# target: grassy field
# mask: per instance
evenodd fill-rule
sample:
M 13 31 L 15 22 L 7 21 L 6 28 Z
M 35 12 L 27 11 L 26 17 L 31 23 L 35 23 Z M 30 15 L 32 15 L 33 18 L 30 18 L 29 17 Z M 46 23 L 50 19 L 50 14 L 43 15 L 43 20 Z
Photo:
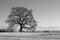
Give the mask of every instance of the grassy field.
M 36 32 L 32 33 L 31 31 L 31 33 L 21 32 L 22 33 L 18 32 L 7 32 L 9 33 L 5 32 L 3 33 L 2 31 L 0 34 L 0 40 L 60 40 L 60 32 L 56 32 L 58 31 L 54 32 L 47 33 L 46 31 L 46 33 L 42 32 Z

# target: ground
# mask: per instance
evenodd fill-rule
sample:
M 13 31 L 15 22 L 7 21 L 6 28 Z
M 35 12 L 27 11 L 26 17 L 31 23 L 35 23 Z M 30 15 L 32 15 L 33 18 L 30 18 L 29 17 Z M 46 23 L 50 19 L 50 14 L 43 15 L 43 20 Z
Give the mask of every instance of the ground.
M 23 32 L 10 32 L 6 33 L 8 32 L 2 33 L 4 32 L 0 33 L 0 40 L 60 40 L 60 32 L 56 33 L 58 32 L 45 33 L 41 32 L 36 32 L 32 33 L 34 32 L 29 33 Z

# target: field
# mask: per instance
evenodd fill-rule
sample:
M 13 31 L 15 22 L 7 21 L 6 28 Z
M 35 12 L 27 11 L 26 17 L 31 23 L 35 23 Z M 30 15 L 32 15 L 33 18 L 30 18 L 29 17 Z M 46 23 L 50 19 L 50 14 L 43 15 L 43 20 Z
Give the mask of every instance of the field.
M 0 35 L 0 40 L 60 40 L 60 32 L 58 31 L 59 32 L 55 31 L 53 32 L 49 32 L 51 33 L 45 32 L 47 33 L 43 32 L 33 32 L 35 33 L 31 32 L 32 33 L 23 32 L 19 33 L 21 32 L 7 32 L 9 33 L 5 32 L 1 32 Z

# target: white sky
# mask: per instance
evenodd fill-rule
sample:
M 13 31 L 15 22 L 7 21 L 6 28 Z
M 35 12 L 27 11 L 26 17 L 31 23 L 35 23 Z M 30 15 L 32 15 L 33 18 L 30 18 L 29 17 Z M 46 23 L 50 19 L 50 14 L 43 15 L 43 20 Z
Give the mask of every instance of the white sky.
M 60 0 L 0 0 L 0 25 L 5 26 L 6 25 L 5 20 L 10 12 L 11 7 L 16 6 L 23 6 L 29 8 L 33 10 L 33 15 L 36 21 L 37 19 L 38 23 L 38 26 L 44 26 L 42 27 L 53 26 L 60 26 Z

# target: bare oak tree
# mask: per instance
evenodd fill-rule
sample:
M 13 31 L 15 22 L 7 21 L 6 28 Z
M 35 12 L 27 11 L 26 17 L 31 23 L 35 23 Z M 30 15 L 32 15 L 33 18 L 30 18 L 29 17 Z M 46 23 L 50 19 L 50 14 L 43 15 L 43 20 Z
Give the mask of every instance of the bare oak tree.
M 33 15 L 32 14 L 32 10 L 30 9 L 28 9 L 24 7 L 12 7 L 11 12 L 8 16 L 7 21 L 6 19 L 6 23 L 9 23 L 9 26 L 12 27 L 16 24 L 19 24 L 20 26 L 20 30 L 18 31 L 22 32 L 24 28 L 25 29 L 33 31 L 35 31 L 37 24 L 35 20 L 34 19 Z M 30 27 L 25 26 L 28 25 Z

